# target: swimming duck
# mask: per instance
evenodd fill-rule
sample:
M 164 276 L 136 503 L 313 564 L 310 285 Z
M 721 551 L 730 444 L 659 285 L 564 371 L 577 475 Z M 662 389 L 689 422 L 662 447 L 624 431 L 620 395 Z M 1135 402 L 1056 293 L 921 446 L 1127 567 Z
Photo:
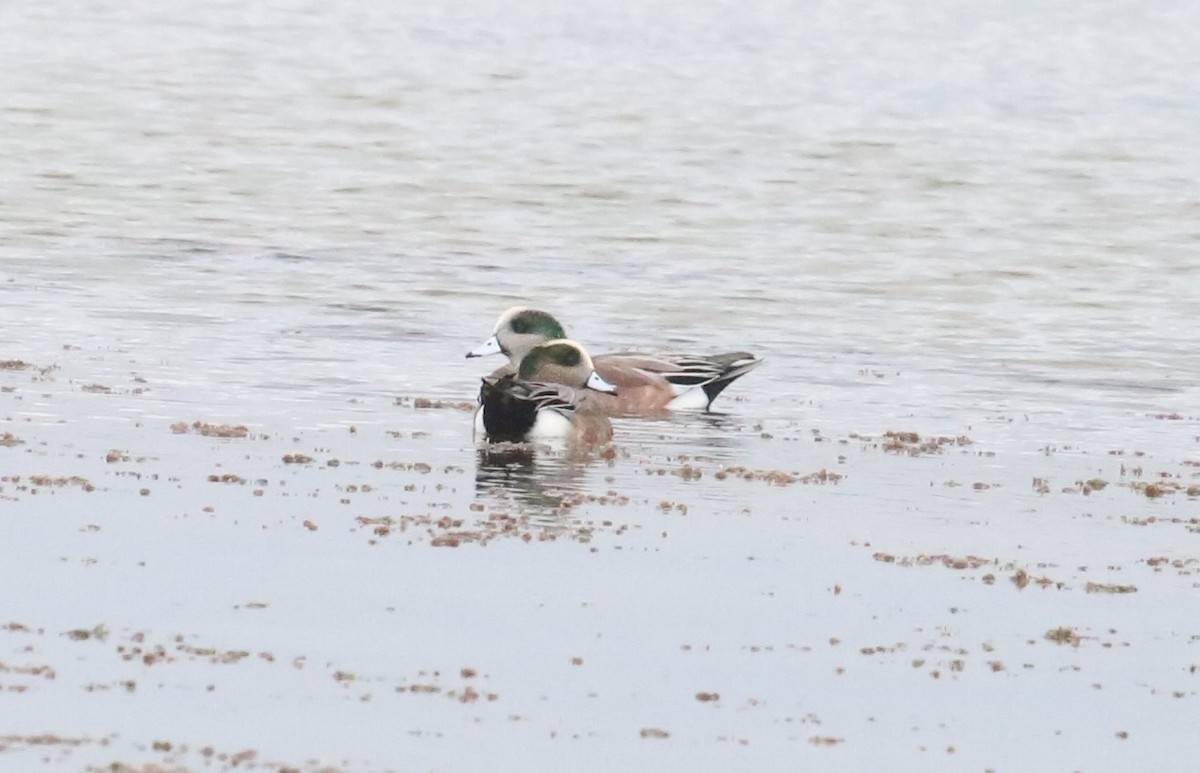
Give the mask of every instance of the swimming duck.
M 594 362 L 595 371 L 617 390 L 615 394 L 600 393 L 592 395 L 592 401 L 609 416 L 653 412 L 665 409 L 709 409 L 712 403 L 728 385 L 763 362 L 747 352 L 731 352 L 712 355 L 693 355 L 674 353 L 647 354 L 632 352 L 621 352 L 595 356 Z M 467 354 L 467 358 L 502 353 L 509 357 L 509 363 L 491 374 L 494 379 L 516 372 L 533 348 L 549 340 L 566 338 L 566 334 L 561 324 L 550 314 L 539 310 L 517 306 L 509 309 L 499 316 L 492 337 Z
M 493 442 L 520 442 L 549 439 L 565 439 L 571 442 L 589 445 L 606 442 L 612 438 L 612 427 L 608 418 L 593 402 L 594 395 L 614 393 L 616 389 L 596 373 L 592 359 L 579 343 L 561 338 L 530 347 L 523 358 L 518 371 L 485 377 L 482 382 L 475 419 L 476 437 L 483 436 Z

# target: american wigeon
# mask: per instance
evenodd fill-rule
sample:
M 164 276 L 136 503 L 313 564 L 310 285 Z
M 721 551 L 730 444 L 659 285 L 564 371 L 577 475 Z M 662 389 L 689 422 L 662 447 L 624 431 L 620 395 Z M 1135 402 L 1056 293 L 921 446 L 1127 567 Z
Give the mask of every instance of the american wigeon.
M 735 380 L 761 364 L 762 360 L 746 352 L 731 352 L 712 355 L 692 355 L 673 353 L 644 354 L 633 352 L 621 352 L 595 356 L 594 368 L 605 381 L 616 387 L 616 394 L 594 394 L 593 400 L 603 412 L 610 416 L 653 412 L 665 409 L 708 409 L 720 393 Z M 525 307 L 513 307 L 501 314 L 491 337 L 466 355 L 473 358 L 501 352 L 509 357 L 509 363 L 491 374 L 495 379 L 516 372 L 532 349 L 548 340 L 567 337 L 563 327 L 553 316 L 545 312 Z
M 492 442 L 522 442 L 534 440 L 564 439 L 570 442 L 589 445 L 606 442 L 612 438 L 612 427 L 608 418 L 594 403 L 593 396 L 613 392 L 614 388 L 596 373 L 592 360 L 580 344 L 567 340 L 553 340 L 530 348 L 523 358 L 518 372 L 485 377 L 482 382 L 475 419 L 476 437 L 485 437 Z

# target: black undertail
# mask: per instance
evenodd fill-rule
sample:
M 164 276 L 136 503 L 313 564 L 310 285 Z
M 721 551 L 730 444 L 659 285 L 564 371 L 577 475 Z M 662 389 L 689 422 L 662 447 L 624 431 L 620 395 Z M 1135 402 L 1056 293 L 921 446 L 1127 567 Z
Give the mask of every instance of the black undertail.
M 673 363 L 680 368 L 677 372 L 670 373 L 665 376 L 670 382 L 679 386 L 700 387 L 706 395 L 710 405 L 731 383 L 763 362 L 747 352 L 730 352 L 711 356 L 685 356 L 676 358 Z
M 724 378 L 707 383 L 702 388 L 707 397 L 708 401 L 710 405 L 721 393 L 727 387 L 742 374 L 738 374 L 729 378 Z

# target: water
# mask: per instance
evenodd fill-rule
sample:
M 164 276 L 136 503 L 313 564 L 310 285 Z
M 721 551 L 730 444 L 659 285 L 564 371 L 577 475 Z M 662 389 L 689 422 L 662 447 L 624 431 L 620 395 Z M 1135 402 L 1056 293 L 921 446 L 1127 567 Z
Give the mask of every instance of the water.
M 523 770 L 581 766 L 580 757 L 654 769 L 842 767 L 1126 767 L 1200 752 L 1181 718 L 1194 712 L 1194 547 L 1200 287 L 1199 11 L 1190 3 L 1009 4 L 1003 10 L 941 4 L 459 4 L 361 9 L 297 3 L 93 3 L 82 9 L 15 3 L 0 15 L 0 358 L 29 364 L 0 371 L 0 429 L 22 443 L 2 447 L 3 616 L 36 632 L 0 629 L 0 686 L 18 711 L 0 765 L 34 765 L 37 733 L 82 741 L 49 746 L 66 766 L 203 762 L 202 747 L 300 767 L 482 769 L 503 748 L 529 748 Z M 474 449 L 466 410 L 487 364 L 462 358 L 516 302 L 553 310 L 594 353 L 632 346 L 754 351 L 768 363 L 727 391 L 715 415 L 617 421 L 614 458 L 488 457 Z M 216 664 L 185 649 L 167 667 L 116 658 L 118 647 L 173 646 L 177 635 L 194 647 L 253 652 L 252 660 Z M 972 440 L 917 457 L 883 447 L 887 430 Z M 250 438 L 222 439 L 169 429 L 193 421 L 247 425 Z M 989 568 L 905 565 L 905 557 L 985 556 Z M 772 485 L 776 469 L 800 477 L 829 469 L 844 479 Z M 1023 744 L 997 742 L 994 727 L 1018 714 Z M 29 481 L 36 475 L 85 477 L 93 489 Z M 1087 593 L 1087 582 L 1137 585 L 1134 594 Z M 1042 638 L 1060 625 L 1081 633 L 1073 647 Z M 1015 587 L 1018 568 L 1063 585 Z M 60 635 L 104 622 L 105 642 Z M 55 680 L 11 668 L 50 664 Z M 1111 485 L 1084 495 L 1080 482 L 1099 477 Z M 1152 481 L 1181 486 L 1146 498 Z

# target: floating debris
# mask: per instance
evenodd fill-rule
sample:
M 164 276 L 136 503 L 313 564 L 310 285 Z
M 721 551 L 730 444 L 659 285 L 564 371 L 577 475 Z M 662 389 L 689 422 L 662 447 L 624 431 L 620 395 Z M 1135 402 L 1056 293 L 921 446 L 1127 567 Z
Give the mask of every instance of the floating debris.
M 250 433 L 247 427 L 243 425 L 229 425 L 223 424 L 219 425 L 198 421 L 189 424 L 185 422 L 177 422 L 171 425 L 172 432 L 176 434 L 183 434 L 191 432 L 210 437 L 235 438 L 246 438 Z
M 1060 644 L 1078 645 L 1080 638 L 1073 628 L 1067 627 L 1059 627 L 1048 630 L 1044 635 L 1044 639 Z
M 398 397 L 393 401 L 396 406 L 410 406 L 417 409 L 447 409 L 465 412 L 473 412 L 479 405 L 473 401 L 462 401 L 434 399 L 423 397 Z
M 833 746 L 844 742 L 845 739 L 831 736 L 813 736 L 809 738 L 809 743 L 818 746 Z
M 1111 583 L 1106 583 L 1088 582 L 1085 587 L 1086 593 L 1098 593 L 1123 594 L 1136 593 L 1138 589 L 1132 585 L 1126 585 Z

